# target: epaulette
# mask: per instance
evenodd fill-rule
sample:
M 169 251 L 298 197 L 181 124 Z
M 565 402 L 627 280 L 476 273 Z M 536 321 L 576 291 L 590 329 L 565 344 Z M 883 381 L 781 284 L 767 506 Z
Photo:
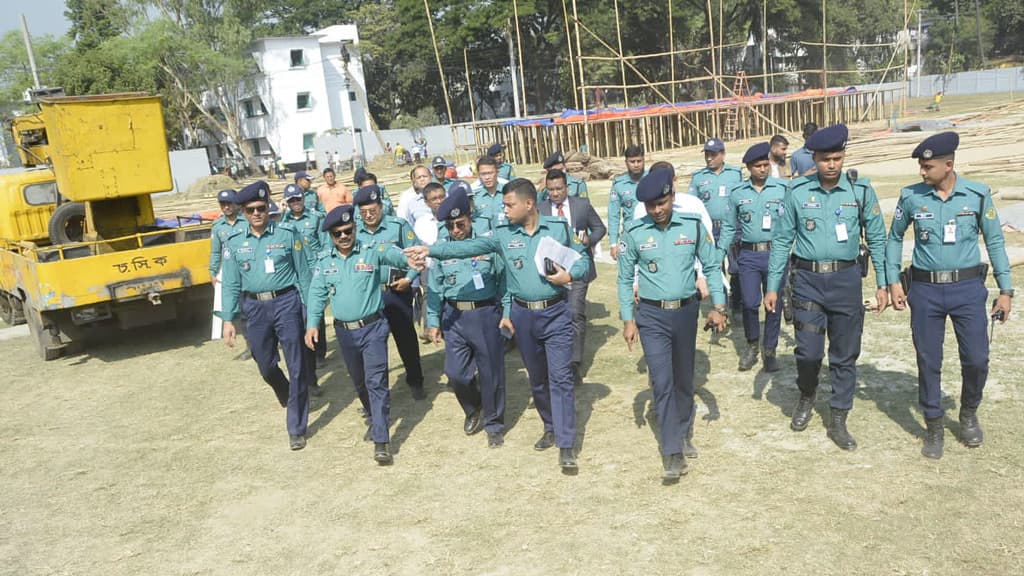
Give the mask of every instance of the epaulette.
M 694 212 L 688 212 L 676 211 L 672 214 L 678 216 L 683 219 L 692 220 L 703 221 L 702 214 Z
M 959 181 L 963 186 L 966 189 L 984 198 L 985 197 L 990 195 L 991 191 L 990 187 L 982 183 L 965 179 L 959 179 L 959 175 L 958 177 Z
M 812 175 L 807 175 L 805 176 L 801 176 L 790 181 L 788 188 L 789 191 L 793 191 L 807 185 L 812 182 L 816 182 L 817 178 Z
M 724 165 L 723 168 L 723 172 L 729 170 L 737 172 L 742 174 L 742 172 L 740 168 L 733 166 L 728 165 Z
M 331 253 L 331 249 L 324 249 L 326 250 L 321 250 L 316 253 L 316 261 L 320 261 L 330 257 Z
M 646 216 L 632 220 L 626 224 L 625 229 L 628 232 L 632 230 L 640 227 L 644 225 L 643 220 L 647 217 Z

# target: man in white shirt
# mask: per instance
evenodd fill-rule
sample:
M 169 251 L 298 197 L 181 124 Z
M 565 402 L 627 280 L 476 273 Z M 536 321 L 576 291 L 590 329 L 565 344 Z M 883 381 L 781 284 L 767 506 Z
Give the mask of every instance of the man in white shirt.
M 409 225 L 415 229 L 415 223 L 418 217 L 431 213 L 423 196 L 424 187 L 431 182 L 432 175 L 428 167 L 418 165 L 411 170 L 410 175 L 412 186 L 400 195 L 396 216 L 405 220 Z

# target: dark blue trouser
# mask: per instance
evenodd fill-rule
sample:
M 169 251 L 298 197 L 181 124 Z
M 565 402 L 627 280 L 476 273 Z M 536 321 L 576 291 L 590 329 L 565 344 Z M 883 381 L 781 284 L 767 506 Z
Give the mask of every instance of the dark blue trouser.
M 729 274 L 729 299 L 733 308 L 738 307 L 742 301 L 742 286 L 739 275 L 738 256 L 739 247 L 737 243 L 733 243 L 729 248 L 727 255 L 727 260 L 722 262 L 722 269 Z M 719 241 L 721 229 L 721 225 L 713 223 L 713 236 L 717 245 Z
M 384 306 L 383 313 L 388 322 L 389 327 L 405 369 L 407 384 L 413 387 L 422 387 L 424 383 L 418 339 L 416 333 L 412 303 L 413 295 L 411 290 L 404 292 L 395 292 L 387 289 L 383 295 Z
M 742 249 L 739 254 L 738 263 L 743 303 L 743 323 L 745 335 L 748 342 L 760 340 L 760 327 L 759 316 L 763 293 L 767 288 L 768 265 L 770 252 L 758 252 Z M 766 313 L 763 346 L 766 350 L 774 350 L 777 346 L 780 332 L 781 312 L 781 306 L 777 306 L 775 313 Z M 778 288 L 781 295 L 786 279 L 786 274 L 784 270 L 782 282 Z
M 975 409 L 980 404 L 989 369 L 989 344 L 986 332 L 986 302 L 988 294 L 982 279 L 976 278 L 950 284 L 935 284 L 923 282 L 911 282 L 907 301 L 911 309 L 911 323 L 918 368 L 919 401 L 926 418 L 938 418 L 944 415 L 941 399 L 941 373 L 943 358 L 943 347 L 947 316 L 951 319 L 957 340 L 962 373 L 961 407 Z
M 515 340 L 528 373 L 535 406 L 544 424 L 545 431 L 554 431 L 556 445 L 560 448 L 572 448 L 575 442 L 576 428 L 575 402 L 571 369 L 571 360 L 573 337 L 570 305 L 564 300 L 543 310 L 530 310 L 513 302 L 510 317 L 515 329 Z
M 307 348 L 303 342 L 305 321 L 304 309 L 298 291 L 294 290 L 272 300 L 262 301 L 242 296 L 242 307 L 247 319 L 247 337 L 252 355 L 265 382 L 272 387 L 281 405 L 287 407 L 287 428 L 290 435 L 305 435 L 307 428 L 309 406 L 307 388 L 312 368 L 308 363 Z M 278 343 L 284 352 L 289 374 L 287 379 L 279 366 Z
M 692 426 L 694 407 L 694 366 L 699 302 L 695 301 L 677 310 L 666 310 L 641 302 L 636 306 L 636 320 L 653 390 L 655 408 L 658 418 L 662 454 L 669 455 L 682 452 L 682 441 Z
M 389 441 L 390 407 L 390 396 L 388 382 L 388 354 L 387 349 L 388 321 L 383 318 L 373 323 L 354 330 L 349 330 L 335 322 L 335 332 L 346 367 L 365 412 L 371 416 L 371 434 L 374 442 L 385 443 Z
M 795 352 L 798 370 L 798 385 L 804 395 L 811 395 L 817 387 L 820 365 L 825 353 L 824 344 L 826 333 L 829 340 L 828 354 L 830 378 L 833 390 L 830 404 L 832 408 L 848 410 L 852 408 L 857 377 L 856 362 L 860 354 L 864 317 L 860 271 L 857 265 L 832 273 L 820 273 L 799 269 L 795 271 L 793 289 L 794 326 L 797 345 Z
M 446 303 L 441 324 L 445 340 L 445 353 L 444 370 L 462 408 L 467 416 L 482 408 L 482 418 L 486 432 L 503 434 L 506 391 L 503 342 L 498 325 L 502 316 L 502 309 L 498 306 L 487 306 L 470 311 L 460 311 Z M 479 370 L 479 379 L 473 378 Z

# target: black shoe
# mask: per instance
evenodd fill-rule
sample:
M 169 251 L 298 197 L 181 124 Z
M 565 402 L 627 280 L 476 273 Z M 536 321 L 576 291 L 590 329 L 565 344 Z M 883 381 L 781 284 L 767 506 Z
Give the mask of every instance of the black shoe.
M 960 439 L 967 447 L 972 448 L 978 447 L 983 443 L 984 435 L 976 413 L 976 409 L 968 409 L 962 407 L 959 414 L 960 432 Z
M 682 445 L 682 452 L 683 456 L 687 459 L 696 459 L 699 455 L 698 451 L 692 443 L 692 440 L 689 438 L 684 438 Z
M 423 384 L 418 386 L 411 386 L 411 395 L 413 399 L 418 400 L 424 400 L 427 396 Z
M 776 355 L 776 349 L 763 349 L 763 368 L 765 372 L 773 373 L 778 371 L 779 367 Z
M 479 408 L 465 418 L 464 425 L 464 431 L 466 435 L 473 435 L 481 431 L 483 425 Z
M 747 371 L 757 364 L 758 358 L 758 344 L 756 340 L 752 342 L 748 342 L 747 347 L 743 352 L 739 360 L 738 369 L 740 371 Z
M 805 396 L 802 393 L 793 412 L 790 426 L 793 431 L 802 431 L 806 429 L 812 416 L 816 395 Z
M 855 440 L 847 430 L 846 421 L 849 410 L 832 408 L 830 414 L 830 423 L 828 429 L 827 436 L 840 448 L 851 452 L 857 448 L 857 444 Z
M 306 439 L 304 435 L 290 435 L 290 449 L 294 451 L 301 450 L 306 446 Z
M 240 360 L 244 361 L 252 358 L 251 350 L 247 348 L 247 349 L 235 356 L 234 360 Z
M 497 448 L 503 446 L 503 434 L 499 432 L 488 432 L 487 436 L 488 438 L 488 448 Z
M 680 453 L 664 456 L 663 454 L 663 462 L 664 470 L 662 478 L 664 484 L 671 484 L 679 481 L 680 478 L 687 473 L 688 466 L 686 462 L 686 457 Z
M 940 417 L 932 419 L 926 419 L 926 434 L 923 446 L 921 452 L 923 456 L 933 459 L 939 459 L 943 456 L 944 442 L 944 437 L 943 418 Z
M 323 391 L 321 387 L 316 383 L 308 385 L 308 391 L 310 396 L 318 397 L 322 395 Z
M 548 431 L 544 433 L 542 437 L 534 444 L 534 449 L 538 451 L 543 451 L 553 447 L 555 443 L 554 436 L 553 432 Z
M 388 443 L 381 443 L 375 443 L 374 456 L 374 460 L 380 465 L 389 465 L 393 463 L 393 459 L 390 453 Z
M 560 448 L 559 463 L 563 473 L 570 474 L 575 474 L 578 470 L 578 466 L 576 458 L 572 448 Z

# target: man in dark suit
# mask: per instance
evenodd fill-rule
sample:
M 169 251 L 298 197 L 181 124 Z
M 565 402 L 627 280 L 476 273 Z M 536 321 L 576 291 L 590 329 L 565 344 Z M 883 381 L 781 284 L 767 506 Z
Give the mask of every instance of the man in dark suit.
M 586 296 L 589 285 L 596 277 L 596 269 L 593 258 L 593 249 L 603 239 L 607 232 L 606 227 L 588 199 L 568 195 L 567 175 L 562 170 L 552 169 L 546 173 L 546 188 L 548 192 L 548 199 L 539 203 L 538 208 L 541 215 L 564 218 L 572 231 L 586 248 L 590 261 L 589 269 L 585 277 L 580 281 L 573 281 L 570 286 L 569 297 L 572 313 L 573 335 L 572 368 L 574 380 L 577 384 L 582 380 L 581 366 L 586 328 Z

